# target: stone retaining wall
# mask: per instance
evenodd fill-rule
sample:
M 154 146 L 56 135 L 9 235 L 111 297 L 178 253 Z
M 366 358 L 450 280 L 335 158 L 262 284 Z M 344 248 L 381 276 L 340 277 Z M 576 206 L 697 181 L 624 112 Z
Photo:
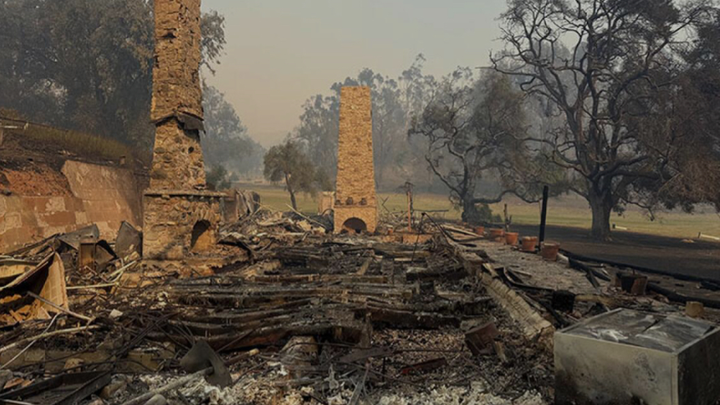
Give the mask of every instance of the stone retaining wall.
M 125 168 L 99 165 L 68 160 L 59 172 L 46 166 L 37 171 L 24 170 L 22 179 L 6 187 L 10 195 L 0 195 L 0 252 L 8 252 L 23 245 L 60 233 L 68 232 L 94 223 L 98 226 L 102 238 L 113 241 L 123 219 L 138 228 L 142 223 L 142 191 L 147 180 Z M 50 182 L 54 187 L 47 187 Z

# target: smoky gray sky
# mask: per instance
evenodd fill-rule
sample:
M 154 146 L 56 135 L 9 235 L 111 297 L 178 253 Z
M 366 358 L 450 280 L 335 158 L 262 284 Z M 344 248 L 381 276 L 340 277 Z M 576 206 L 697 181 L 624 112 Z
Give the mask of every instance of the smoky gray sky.
M 224 92 L 228 101 L 232 103 L 251 136 L 266 147 L 278 143 L 298 124 L 303 102 L 313 94 L 328 94 L 332 83 L 354 75 L 366 67 L 395 78 L 412 63 L 418 53 L 426 56 L 425 72 L 440 76 L 448 73 L 458 66 L 487 66 L 489 51 L 501 49 L 498 15 L 506 8 L 506 0 L 203 0 L 203 10 L 217 10 L 225 16 L 227 45 L 216 75 L 207 77 L 208 82 Z

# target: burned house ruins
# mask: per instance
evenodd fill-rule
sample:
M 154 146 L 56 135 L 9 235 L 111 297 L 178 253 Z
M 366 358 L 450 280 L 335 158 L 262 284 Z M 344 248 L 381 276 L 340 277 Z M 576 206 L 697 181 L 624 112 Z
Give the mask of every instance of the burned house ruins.
M 73 231 L 43 223 L 54 231 L 0 256 L 0 403 L 48 405 L 163 404 L 437 404 L 558 405 L 623 404 L 716 405 L 720 396 L 720 326 L 720 283 L 691 277 L 677 278 L 647 269 L 576 255 L 548 242 L 538 246 L 534 228 L 525 227 L 523 241 L 508 222 L 490 229 L 449 219 L 436 211 L 415 209 L 411 182 L 406 183 L 407 209 L 390 211 L 383 196 L 380 213 L 375 182 L 371 88 L 341 87 L 336 192 L 322 193 L 316 216 L 293 208 L 291 213 L 260 204 L 260 196 L 252 191 L 213 192 L 207 188 L 201 141 L 204 117 L 199 69 L 201 61 L 200 0 L 155 0 L 155 53 L 151 118 L 156 128 L 152 167 L 143 171 L 150 186 L 124 190 L 144 203 L 135 225 L 123 221 L 114 241 L 95 224 Z M 35 212 L 44 207 L 42 219 L 73 217 L 72 227 L 85 222 L 81 198 L 46 195 L 27 197 Z M 84 191 L 99 184 L 88 166 L 65 169 Z M 26 215 L 11 213 L 0 224 L 0 240 L 11 232 L 18 238 Z M 10 207 L 20 181 L 11 181 L 7 193 L 0 193 L 0 208 Z M 103 199 L 98 211 L 130 216 Z M 111 185 L 128 176 L 106 176 Z

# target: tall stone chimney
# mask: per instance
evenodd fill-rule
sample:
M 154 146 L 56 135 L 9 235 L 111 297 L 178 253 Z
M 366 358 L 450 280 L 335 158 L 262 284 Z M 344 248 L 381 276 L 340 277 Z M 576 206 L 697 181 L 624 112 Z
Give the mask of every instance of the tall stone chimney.
M 224 194 L 205 191 L 206 182 L 200 135 L 203 125 L 202 95 L 199 71 L 201 59 L 200 0 L 154 0 L 155 22 L 155 55 L 153 71 L 153 92 L 151 118 L 156 127 L 150 183 L 150 187 L 144 195 L 143 257 L 154 259 L 177 259 L 209 251 L 214 246 L 218 225 L 221 219 Z
M 155 63 L 153 69 L 153 87 L 151 119 L 156 124 L 156 132 L 150 185 L 151 189 L 172 189 L 205 188 L 205 172 L 199 136 L 203 121 L 202 94 L 199 72 L 201 59 L 200 0 L 156 0 L 154 4 L 155 20 Z
M 336 199 L 334 209 L 334 228 L 336 233 L 346 231 L 358 233 L 366 231 L 371 233 L 375 232 L 377 225 L 377 202 L 374 173 L 372 134 L 372 115 L 371 92 L 369 87 L 342 87 L 339 126 L 338 153 L 338 165 L 336 185 Z

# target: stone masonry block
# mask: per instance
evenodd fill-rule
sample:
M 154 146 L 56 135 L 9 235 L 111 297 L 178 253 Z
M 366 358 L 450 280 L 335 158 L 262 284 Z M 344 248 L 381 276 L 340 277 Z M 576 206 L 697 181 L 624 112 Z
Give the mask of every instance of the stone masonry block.
M 18 213 L 9 213 L 5 215 L 5 228 L 9 230 L 12 229 L 16 229 L 22 227 L 22 222 L 21 215 Z
M 65 198 L 63 197 L 52 197 L 48 199 L 48 200 L 45 207 L 45 211 L 51 212 L 52 211 L 64 211 L 66 210 L 65 205 Z
M 150 188 L 155 189 L 191 189 L 205 186 L 206 182 L 203 157 L 198 132 L 185 130 L 176 120 L 168 120 L 157 126 L 153 156 Z
M 209 240 L 215 241 L 218 226 L 222 219 L 223 211 L 223 198 L 209 192 L 206 196 L 197 192 L 193 195 L 183 195 L 179 193 L 171 196 L 154 195 L 146 192 L 144 203 L 143 257 L 153 259 L 180 259 L 198 251 L 195 245 L 199 242 L 207 244 Z
M 153 92 L 151 117 L 153 121 L 159 121 L 179 113 L 186 113 L 202 119 L 203 115 L 202 106 L 202 97 L 199 70 L 201 59 L 200 0 L 156 0 L 154 4 L 155 18 L 155 64 L 153 70 Z

